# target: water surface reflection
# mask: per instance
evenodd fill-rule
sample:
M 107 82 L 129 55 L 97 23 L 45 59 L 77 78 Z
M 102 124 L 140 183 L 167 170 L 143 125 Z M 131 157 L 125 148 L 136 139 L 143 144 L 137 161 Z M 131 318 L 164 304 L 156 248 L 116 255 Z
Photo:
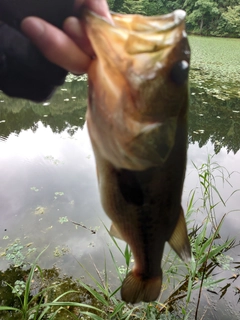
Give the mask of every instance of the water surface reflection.
M 103 270 L 105 256 L 110 263 L 108 256 L 108 245 L 111 246 L 111 241 L 103 226 L 102 221 L 109 227 L 111 223 L 101 208 L 97 186 L 94 158 L 85 123 L 87 85 L 84 81 L 80 83 L 75 81 L 60 88 L 51 101 L 39 106 L 27 101 L 10 99 L 0 94 L 0 165 L 1 169 L 0 198 L 0 251 L 4 251 L 6 247 L 17 239 L 24 245 L 37 248 L 38 253 L 48 244 L 48 249 L 39 262 L 42 268 L 51 268 L 54 263 L 61 268 L 61 272 L 78 278 L 84 274 L 77 261 L 85 265 L 90 272 L 95 273 L 95 268 L 91 260 L 97 262 L 99 270 Z M 217 153 L 214 160 L 231 172 L 239 171 L 240 155 L 240 128 L 239 124 L 240 110 L 239 101 L 235 98 L 225 101 L 220 100 L 194 87 L 189 122 L 189 152 L 186 179 L 183 196 L 183 205 L 186 210 L 190 192 L 200 184 L 193 163 L 198 166 L 207 161 L 207 154 Z M 229 212 L 222 229 L 222 237 L 235 237 L 240 241 L 239 228 L 240 221 L 239 210 L 239 193 L 235 193 L 225 206 L 218 206 L 219 221 L 223 214 Z M 231 178 L 232 187 L 227 184 L 220 184 L 219 189 L 224 199 L 228 199 L 232 192 L 240 187 L 239 173 L 234 173 Z M 1 256 L 0 269 L 4 270 L 10 264 Z M 203 217 L 196 211 L 195 219 L 201 223 Z M 116 252 L 118 264 L 124 263 L 122 257 Z M 238 249 L 231 252 L 234 259 L 238 257 Z M 72 222 L 82 223 L 86 228 L 78 226 Z M 91 233 L 91 229 L 96 229 L 96 234 Z M 28 259 L 33 259 L 34 253 Z

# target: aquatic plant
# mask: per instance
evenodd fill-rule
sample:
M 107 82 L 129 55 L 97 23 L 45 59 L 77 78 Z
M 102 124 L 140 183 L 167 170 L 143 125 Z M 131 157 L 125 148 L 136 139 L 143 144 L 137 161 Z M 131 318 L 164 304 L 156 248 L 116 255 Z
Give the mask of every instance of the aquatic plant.
M 8 246 L 8 247 L 5 252 L 5 258 L 9 263 L 15 267 L 20 267 L 18 266 L 25 267 L 25 260 L 26 256 L 30 255 L 31 253 L 36 251 L 36 248 L 29 248 L 31 245 L 31 243 L 26 246 L 27 247 L 27 251 L 23 252 L 24 246 L 20 243 L 19 239 L 16 239 L 16 241 Z
M 214 96 L 220 101 L 229 99 L 235 97 L 239 98 L 239 80 L 240 65 L 238 62 L 240 58 L 239 45 L 239 41 L 236 39 L 229 39 L 206 37 L 189 36 L 189 40 L 191 49 L 191 62 L 190 81 L 191 85 L 203 91 L 207 92 L 209 96 Z M 236 53 L 233 56 L 232 52 Z
M 105 312 L 100 309 L 87 304 L 69 301 L 62 301 L 63 298 L 71 294 L 75 293 L 79 295 L 79 292 L 75 290 L 69 290 L 58 295 L 53 301 L 47 302 L 47 294 L 53 289 L 55 290 L 61 284 L 53 284 L 55 285 L 45 287 L 41 290 L 37 290 L 36 294 L 32 295 L 32 284 L 35 272 L 38 272 L 42 278 L 43 276 L 43 272 L 37 264 L 39 258 L 47 248 L 45 248 L 38 256 L 30 269 L 26 282 L 17 280 L 13 286 L 7 283 L 5 284 L 12 289 L 12 295 L 16 296 L 20 303 L 19 307 L 5 306 L 0 306 L 0 312 L 9 312 L 9 318 L 8 314 L 4 313 L 4 319 L 13 319 L 11 318 L 22 320 L 63 319 L 69 318 L 65 315 L 70 313 L 72 319 L 80 319 L 73 312 L 69 311 L 70 307 L 79 309 L 78 315 L 86 316 L 92 319 L 100 320 L 103 318 L 97 315 Z M 63 318 L 59 318 L 60 311 L 65 311 L 65 314 Z M 94 313 L 91 312 L 92 309 Z
M 168 264 L 175 265 L 175 275 L 167 273 L 170 278 L 178 276 L 178 283 L 164 303 L 164 309 L 173 309 L 178 306 L 178 302 L 184 298 L 186 302 L 185 306 L 182 306 L 182 313 L 186 315 L 192 295 L 198 291 L 197 298 L 197 303 L 195 313 L 195 319 L 197 319 L 198 311 L 203 288 L 215 292 L 220 283 L 226 280 L 225 278 L 216 279 L 213 275 L 219 267 L 223 270 L 224 264 L 216 262 L 222 259 L 227 261 L 227 268 L 233 262 L 232 259 L 224 259 L 226 252 L 232 248 L 238 246 L 235 242 L 234 238 L 230 239 L 222 239 L 220 233 L 223 222 L 229 212 L 224 214 L 219 218 L 217 213 L 217 209 L 220 204 L 225 208 L 227 203 L 235 193 L 240 191 L 239 189 L 234 190 L 227 199 L 223 199 L 218 187 L 219 180 L 224 185 L 225 183 L 231 186 L 230 182 L 230 178 L 233 173 L 228 172 L 226 168 L 214 161 L 214 155 L 207 155 L 207 161 L 198 167 L 192 163 L 198 174 L 199 182 L 199 186 L 190 192 L 186 216 L 191 244 L 193 254 L 192 259 L 188 265 L 186 265 L 188 272 L 181 276 L 178 268 L 179 264 L 175 261 L 180 259 L 176 256 L 174 260 L 171 254 L 168 255 L 166 260 Z M 193 214 L 199 212 L 202 214 L 202 223 L 193 223 L 194 219 Z M 197 193 L 200 189 L 200 196 L 197 198 Z M 194 318 L 192 313 L 191 318 Z

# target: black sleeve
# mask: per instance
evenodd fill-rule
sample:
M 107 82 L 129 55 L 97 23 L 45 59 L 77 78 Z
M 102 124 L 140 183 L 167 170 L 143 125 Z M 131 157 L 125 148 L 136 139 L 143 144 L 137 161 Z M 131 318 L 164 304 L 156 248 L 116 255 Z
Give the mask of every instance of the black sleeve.
M 20 30 L 20 24 L 23 18 L 30 15 L 38 16 L 61 28 L 64 19 L 72 14 L 74 0 L 0 0 L 0 20 L 5 23 L 0 22 L 0 89 L 8 95 L 28 99 L 35 101 L 42 101 L 50 97 L 56 87 L 64 82 L 67 71 L 49 62 L 43 56 L 31 42 L 28 38 L 23 35 Z
M 56 26 L 60 28 L 62 27 L 62 24 L 66 17 L 73 15 L 74 0 L 0 0 L 0 20 L 19 30 L 20 30 L 20 24 L 23 19 L 28 16 L 38 16 Z

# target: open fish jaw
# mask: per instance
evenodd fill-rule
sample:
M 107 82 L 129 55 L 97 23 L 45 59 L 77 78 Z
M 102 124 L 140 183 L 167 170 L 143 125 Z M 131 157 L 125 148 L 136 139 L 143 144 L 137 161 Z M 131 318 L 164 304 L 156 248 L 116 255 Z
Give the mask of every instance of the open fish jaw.
M 148 17 L 136 14 L 132 14 L 124 15 L 116 13 L 112 13 L 112 17 L 114 21 L 116 27 L 120 27 L 124 29 L 132 30 L 138 32 L 150 32 L 150 33 L 158 31 L 164 31 L 176 26 L 180 23 L 185 20 L 186 15 L 185 11 L 181 10 L 176 10 L 173 12 L 165 15 L 153 16 L 148 16 Z
M 121 65 L 117 66 L 121 68 L 125 65 L 122 63 L 126 55 L 128 55 L 128 59 L 130 59 L 129 55 L 137 55 L 143 53 L 152 53 L 157 52 L 164 48 L 175 45 L 181 38 L 186 37 L 185 26 L 185 12 L 181 10 L 176 10 L 173 13 L 161 16 L 149 17 L 138 15 L 131 15 L 111 14 L 115 25 L 110 24 L 102 18 L 90 12 L 86 17 L 87 23 L 87 30 L 89 38 L 94 38 L 92 44 L 98 58 L 99 60 L 103 55 L 108 61 L 118 58 L 122 60 Z M 152 56 L 148 56 L 148 60 L 152 60 Z M 98 35 L 98 39 L 95 39 L 96 32 Z M 162 54 L 167 55 L 167 52 L 163 51 Z

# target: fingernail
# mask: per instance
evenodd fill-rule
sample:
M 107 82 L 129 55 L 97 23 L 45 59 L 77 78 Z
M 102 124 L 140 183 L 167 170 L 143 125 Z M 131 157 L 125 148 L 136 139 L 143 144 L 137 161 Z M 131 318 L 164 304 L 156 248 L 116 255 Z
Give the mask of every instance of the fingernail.
M 37 37 L 41 36 L 44 32 L 44 25 L 41 20 L 35 17 L 28 17 L 23 20 L 21 24 L 21 27 L 24 32 L 25 33 L 30 37 Z
M 82 33 L 82 29 L 80 21 L 77 18 L 73 17 L 68 17 L 64 22 L 64 29 L 68 30 L 71 34 L 76 35 L 78 35 L 78 38 Z

